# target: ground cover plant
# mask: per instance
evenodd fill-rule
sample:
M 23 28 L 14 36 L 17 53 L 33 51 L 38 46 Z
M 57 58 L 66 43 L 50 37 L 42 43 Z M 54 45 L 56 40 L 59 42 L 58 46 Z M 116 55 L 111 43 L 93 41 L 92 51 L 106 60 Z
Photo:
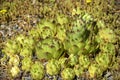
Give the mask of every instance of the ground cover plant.
M 6 73 L 5 74 L 5 77 L 1 74 L 1 79 L 20 79 L 25 80 L 28 78 L 31 80 L 51 80 L 49 79 L 58 80 L 81 80 L 81 77 L 87 80 L 91 79 L 104 80 L 108 78 L 104 75 L 108 70 L 112 73 L 120 71 L 120 52 L 119 45 L 120 37 L 119 39 L 120 34 L 119 25 L 120 27 L 119 20 L 119 12 L 115 8 L 114 0 L 109 1 L 109 0 L 103 1 L 105 0 L 47 0 L 35 0 L 31 1 L 25 0 L 19 0 L 11 1 L 2 1 L 0 4 L 2 4 L 0 13 L 1 21 L 2 22 L 9 24 L 12 22 L 20 20 L 24 20 L 29 25 L 21 27 L 24 31 L 20 33 L 16 34 L 9 38 L 6 37 L 6 40 L 1 43 L 2 44 L 1 48 L 2 54 L 1 52 L 2 57 L 0 58 L 1 64 L 1 73 Z M 39 17 L 39 21 L 35 25 L 35 27 L 31 24 L 35 16 Z M 114 74 L 114 79 L 119 79 L 120 77 L 118 74 L 117 78 Z M 2 72 L 2 68 L 6 69 Z M 20 28 L 20 26 L 22 25 L 18 24 Z

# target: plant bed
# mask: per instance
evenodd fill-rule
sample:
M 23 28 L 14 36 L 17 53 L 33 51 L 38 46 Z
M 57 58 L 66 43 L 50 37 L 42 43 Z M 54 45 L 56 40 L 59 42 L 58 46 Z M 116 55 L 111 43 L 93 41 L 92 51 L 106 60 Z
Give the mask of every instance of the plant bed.
M 31 79 L 38 80 L 80 80 L 84 79 L 86 80 L 90 80 L 97 79 L 95 80 L 110 79 L 119 79 L 120 65 L 120 60 L 119 56 L 120 56 L 119 50 L 120 40 L 119 35 L 120 37 L 119 31 L 120 33 L 119 26 L 119 13 L 115 9 L 114 1 L 107 1 L 105 2 L 101 0 L 91 1 L 90 2 L 86 0 L 86 2 L 78 1 L 67 0 L 67 1 L 52 0 L 38 1 L 34 2 L 28 1 L 24 1 L 20 0 L 20 1 L 14 0 L 16 1 L 6 2 L 2 4 L 0 17 L 2 17 L 1 31 L 4 31 L 1 36 L 6 39 L 1 39 L 2 43 L 0 45 L 1 50 L 0 57 L 0 63 L 1 61 L 0 69 L 1 73 L 0 74 L 0 78 L 4 80 L 6 79 L 9 80 L 13 79 L 16 80 L 33 80 Z M 114 74 L 118 75 L 117 78 Z M 19 8 L 18 5 L 22 5 Z M 2 12 L 2 10 L 7 10 L 5 11 Z M 8 25 L 8 27 L 3 27 Z M 28 7 L 28 10 L 25 8 Z M 18 12 L 14 11 L 18 10 Z M 18 14 L 21 13 L 21 15 Z

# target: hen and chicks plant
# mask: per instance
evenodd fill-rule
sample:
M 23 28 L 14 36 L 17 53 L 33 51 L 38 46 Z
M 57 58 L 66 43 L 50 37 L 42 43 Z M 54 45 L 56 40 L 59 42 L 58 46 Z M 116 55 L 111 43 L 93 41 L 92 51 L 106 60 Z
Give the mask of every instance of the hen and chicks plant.
M 59 61 L 55 60 L 56 59 L 52 59 L 49 61 L 48 62 L 46 65 L 46 72 L 50 75 L 55 75 L 59 74 L 61 67 Z
M 35 61 L 34 65 L 33 63 L 30 70 L 30 73 L 33 79 L 37 80 L 41 80 L 44 76 L 45 75 L 45 71 L 44 67 L 39 61 Z
M 56 15 L 59 16 L 55 19 L 58 21 L 53 22 L 50 20 L 43 19 L 37 26 L 37 27 L 29 31 L 27 35 L 23 35 L 15 36 L 17 37 L 13 40 L 8 40 L 5 45 L 3 51 L 7 57 L 9 57 L 8 62 L 9 60 L 8 64 L 10 67 L 11 73 L 13 77 L 17 76 L 19 73 L 21 68 L 24 72 L 29 72 L 33 79 L 39 79 L 39 80 L 43 79 L 46 73 L 53 76 L 56 75 L 61 74 L 61 77 L 65 80 L 73 80 L 75 76 L 79 77 L 85 73 L 85 70 L 88 70 L 91 79 L 97 76 L 101 76 L 104 71 L 106 71 L 113 62 L 115 55 L 115 47 L 113 43 L 117 42 L 116 41 L 115 39 L 116 37 L 113 31 L 109 28 L 105 28 L 104 22 L 100 21 L 95 21 L 92 16 L 87 13 L 83 13 L 81 16 L 80 14 L 76 16 L 76 20 L 72 19 L 70 22 L 67 17 L 63 15 Z M 47 63 L 44 68 L 42 64 L 47 61 Z M 94 59 L 90 57 L 92 56 L 90 55 L 94 55 Z M 42 61 L 43 59 L 43 62 L 39 62 Z
M 62 79 L 65 80 L 73 80 L 75 76 L 74 70 L 71 68 L 65 68 L 61 73 Z
M 56 39 L 52 38 L 49 38 L 42 40 L 39 42 L 38 43 L 36 46 L 35 50 L 36 54 L 39 59 L 57 59 L 62 55 L 63 49 L 63 45 Z

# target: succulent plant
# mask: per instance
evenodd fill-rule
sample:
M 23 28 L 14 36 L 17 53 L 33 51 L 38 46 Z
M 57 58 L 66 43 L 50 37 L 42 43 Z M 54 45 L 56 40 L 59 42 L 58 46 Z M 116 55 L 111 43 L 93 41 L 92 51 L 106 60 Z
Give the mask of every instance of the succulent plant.
M 73 24 L 73 27 L 69 30 L 68 31 L 66 34 L 67 35 L 66 39 L 63 44 L 65 49 L 69 51 L 67 52 L 70 54 L 77 54 L 79 50 L 82 50 L 83 49 L 85 45 L 84 46 L 84 42 L 86 39 L 85 27 L 81 24 L 80 23 L 78 20 Z
M 34 44 L 35 40 L 31 37 L 27 36 L 29 37 L 25 37 L 24 42 L 22 46 L 24 47 L 22 48 L 26 47 L 29 47 L 29 49 L 33 49 L 34 48 Z
M 32 64 L 32 61 L 30 57 L 25 57 L 22 61 L 22 70 L 29 71 Z
M 96 63 L 92 63 L 89 67 L 88 69 L 90 77 L 90 78 L 94 78 L 102 75 L 104 70 L 101 68 L 103 67 L 101 67 Z
M 61 72 L 61 76 L 63 80 L 73 80 L 75 76 L 75 73 L 73 69 L 71 68 L 66 68 Z
M 116 36 L 112 29 L 108 28 L 102 28 L 104 29 L 100 29 L 98 33 L 97 40 L 99 42 L 103 42 L 101 41 L 105 42 L 103 41 L 107 42 L 114 43 L 116 42 Z
M 4 53 L 8 55 L 6 56 L 13 56 L 14 54 L 18 54 L 20 50 L 20 46 L 19 43 L 16 42 L 11 40 L 8 40 L 5 45 L 4 49 L 3 50 Z
M 9 63 L 8 61 L 9 65 L 10 65 L 13 66 L 11 65 L 18 66 L 20 62 L 19 56 L 17 55 L 12 55 L 14 56 L 10 56 Z
M 60 57 L 59 60 L 59 64 L 61 65 L 61 69 L 62 69 L 66 67 L 68 63 L 67 58 L 63 57 Z
M 59 63 L 60 62 L 54 59 L 52 59 L 49 61 L 48 62 L 46 66 L 46 72 L 50 75 L 56 75 L 60 72 L 61 66 Z
M 34 47 L 33 48 L 34 44 L 34 39 L 32 37 L 21 35 L 20 35 L 16 37 L 16 42 L 20 43 L 22 47 L 22 48 L 27 47 L 31 48 L 32 50 Z
M 34 30 L 34 28 L 30 30 L 28 34 L 30 34 L 28 35 L 32 37 L 36 40 L 40 38 L 40 33 L 41 35 L 39 27 L 36 27 Z
M 69 60 L 69 64 L 72 66 L 76 65 L 78 62 L 79 61 L 77 55 L 71 54 L 70 53 Z
M 13 66 L 10 71 L 12 76 L 15 77 L 20 73 L 20 69 L 16 66 Z
M 100 43 L 100 49 L 102 52 L 109 53 L 109 55 L 115 55 L 115 45 L 111 43 Z
M 95 59 L 99 66 L 103 67 L 105 69 L 109 67 L 111 60 L 111 56 L 107 53 L 102 53 L 102 52 L 98 54 L 95 58 Z
M 21 49 L 20 54 L 20 56 L 27 57 L 31 57 L 32 55 L 32 50 L 30 48 L 24 47 L 26 48 Z
M 36 54 L 39 59 L 54 59 L 52 58 L 57 59 L 62 55 L 63 51 L 63 47 L 61 43 L 56 39 L 55 39 L 47 38 L 49 39 L 45 39 L 38 43 L 36 49 Z
M 81 54 L 79 57 L 79 62 L 80 66 L 82 66 L 84 68 L 88 68 L 88 67 L 90 64 L 90 60 L 88 56 L 86 55 Z
M 13 76 L 17 76 L 20 71 L 19 66 L 25 72 L 29 72 L 29 69 L 31 75 L 35 80 L 39 80 L 43 79 L 45 73 L 43 65 L 37 61 L 36 60 L 44 61 L 44 60 L 49 62 L 46 66 L 47 73 L 54 76 L 54 75 L 58 75 L 60 72 L 60 67 L 62 72 L 61 75 L 65 80 L 71 80 L 75 77 L 75 73 L 78 77 L 80 76 L 85 72 L 83 71 L 88 69 L 91 78 L 98 76 L 101 76 L 103 71 L 112 66 L 117 69 L 118 68 L 119 70 L 119 62 L 117 65 L 116 57 L 118 54 L 116 55 L 117 50 L 116 52 L 117 47 L 114 44 L 118 43 L 114 31 L 118 34 L 118 38 L 120 39 L 119 36 L 119 32 L 120 32 L 117 28 L 119 27 L 119 20 L 117 20 L 119 16 L 117 12 L 114 13 L 114 14 L 110 12 L 114 12 L 113 5 L 109 5 L 112 3 L 114 4 L 113 0 L 106 0 L 106 2 L 99 0 L 94 0 L 92 6 L 88 4 L 93 1 L 91 0 L 38 0 L 33 0 L 31 6 L 31 1 L 27 0 L 1 0 L 5 4 L 1 4 L 0 17 L 3 17 L 0 21 L 5 20 L 9 23 L 9 19 L 12 20 L 17 20 L 15 19 L 19 17 L 19 12 L 20 10 L 20 13 L 27 13 L 26 7 L 24 10 L 24 7 L 18 7 L 22 5 L 26 6 L 30 6 L 28 10 L 29 15 L 28 17 L 20 16 L 20 18 L 24 18 L 28 20 L 28 25 L 31 25 L 31 18 L 34 24 L 39 20 L 37 19 L 34 20 L 35 16 L 40 17 L 40 21 L 38 25 L 32 29 L 30 31 L 28 27 L 24 28 L 25 27 L 22 28 L 29 30 L 26 34 L 21 34 L 17 36 L 13 36 L 15 37 L 15 39 L 9 40 L 6 42 L 3 50 L 4 54 L 5 52 L 3 60 L 0 59 L 1 63 L 3 63 L 2 65 L 8 64 L 9 67 L 12 67 L 11 71 L 12 75 Z M 85 1 L 87 4 L 82 7 L 80 2 Z M 93 57 L 91 58 L 96 61 L 95 62 L 93 64 L 89 57 Z M 5 22 L 1 23 L 1 28 L 3 27 L 4 29 L 4 23 Z M 108 3 L 110 4 L 106 7 L 104 7 Z M 17 15 L 16 12 L 17 9 L 21 9 L 17 12 Z M 112 64 L 116 61 L 115 65 Z M 1 35 L 2 31 L 1 33 L 0 31 L 0 37 Z M 18 65 L 21 64 L 22 62 L 22 65 Z M 96 8 L 94 7 L 97 6 Z M 35 9 L 34 11 L 32 10 Z M 3 34 L 2 35 L 4 38 Z
M 56 29 L 55 25 L 51 22 L 47 20 L 45 20 L 43 19 L 39 25 L 38 26 L 40 30 L 40 35 L 41 33 L 40 37 L 44 39 L 50 37 L 54 37 L 54 36 L 56 33 Z
M 82 75 L 83 75 L 84 71 L 84 68 L 78 64 L 77 63 L 74 67 L 74 71 L 76 76 L 79 77 Z
M 37 61 L 31 66 L 30 73 L 33 79 L 38 80 L 40 80 L 44 77 L 45 73 L 44 66 L 39 62 Z
M 64 48 L 68 51 L 69 54 L 77 54 L 77 52 L 79 56 L 81 53 L 85 53 L 83 54 L 88 53 L 86 54 L 94 52 L 98 49 L 98 45 L 97 47 L 98 44 L 92 40 L 91 39 L 92 34 L 94 34 L 93 30 L 92 26 L 93 27 L 92 23 L 87 23 L 90 21 L 93 21 L 93 18 L 90 16 L 92 15 L 86 14 L 82 17 L 84 22 L 87 18 L 89 20 L 85 22 L 88 22 L 86 23 L 84 23 L 80 21 L 81 17 L 80 15 L 80 19 L 78 18 L 77 20 L 73 21 L 72 26 L 72 27 L 65 31 L 69 31 L 66 33 L 67 36 L 63 44 L 64 44 Z

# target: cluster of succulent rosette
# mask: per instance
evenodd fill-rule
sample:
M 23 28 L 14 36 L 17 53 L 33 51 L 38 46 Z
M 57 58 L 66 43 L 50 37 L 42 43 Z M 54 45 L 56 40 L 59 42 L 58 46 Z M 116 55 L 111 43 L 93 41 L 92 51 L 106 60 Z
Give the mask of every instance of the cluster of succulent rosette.
M 13 39 L 7 41 L 3 50 L 4 55 L 6 55 L 9 59 L 7 65 L 11 67 L 9 67 L 11 74 L 13 78 L 19 75 L 21 70 L 25 72 L 30 72 L 31 77 L 36 80 L 40 80 L 44 78 L 46 73 L 52 76 L 56 75 L 60 75 L 61 76 L 63 80 L 72 80 L 76 77 L 75 76 L 79 77 L 83 75 L 87 69 L 88 73 L 89 71 L 89 77 L 91 78 L 98 77 L 102 75 L 104 71 L 106 71 L 113 63 L 115 55 L 115 48 L 114 43 L 116 42 L 115 39 L 116 37 L 112 29 L 108 28 L 106 28 L 104 22 L 100 21 L 95 21 L 93 17 L 87 13 L 83 13 L 82 15 L 77 15 L 75 19 L 74 18 L 68 19 L 71 17 L 67 17 L 61 14 L 56 17 L 55 21 L 43 19 L 40 22 L 37 26 L 29 31 L 27 35 L 22 35 L 22 34 L 17 36 Z M 47 63 L 45 66 L 42 64 Z

